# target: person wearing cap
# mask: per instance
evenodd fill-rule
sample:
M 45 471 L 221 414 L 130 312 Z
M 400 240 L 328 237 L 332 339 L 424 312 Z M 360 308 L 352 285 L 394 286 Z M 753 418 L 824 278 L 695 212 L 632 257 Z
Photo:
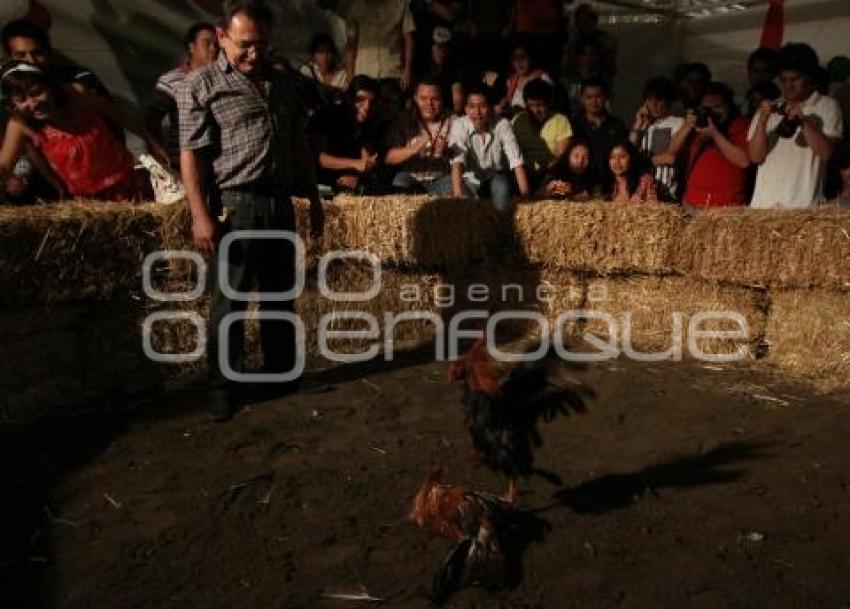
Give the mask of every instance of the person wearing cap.
M 455 114 L 462 115 L 464 110 L 464 101 L 463 86 L 464 76 L 458 65 L 454 54 L 453 37 L 451 31 L 447 27 L 439 26 L 433 30 L 433 43 L 431 47 L 431 61 L 425 74 L 424 78 L 439 84 L 444 106 L 450 108 Z
M 435 32 L 438 28 L 447 30 L 450 36 L 462 15 L 464 2 L 452 0 L 410 0 L 411 12 L 417 29 L 414 34 L 415 42 L 414 73 L 415 77 L 420 78 L 428 74 L 428 70 L 431 63 L 431 54 L 432 44 L 436 41 Z
M 13 173 L 17 160 L 25 153 L 42 175 L 50 182 L 60 195 L 90 200 L 128 201 L 141 199 L 151 187 L 135 171 L 133 157 L 124 144 L 107 125 L 108 120 L 136 134 L 145 141 L 151 153 L 164 163 L 168 163 L 166 152 L 141 124 L 101 97 L 57 82 L 39 68 L 23 61 L 11 61 L 0 72 L 0 88 L 12 115 L 7 125 L 0 154 L 0 196 Z
M 749 157 L 758 167 L 752 202 L 754 208 L 807 208 L 823 203 L 827 167 L 837 142 L 843 134 L 843 119 L 840 107 L 834 99 L 818 92 L 815 83 L 820 61 L 814 49 L 805 43 L 788 43 L 779 52 L 779 76 L 783 97 L 779 105 L 764 100 L 750 126 L 748 137 Z

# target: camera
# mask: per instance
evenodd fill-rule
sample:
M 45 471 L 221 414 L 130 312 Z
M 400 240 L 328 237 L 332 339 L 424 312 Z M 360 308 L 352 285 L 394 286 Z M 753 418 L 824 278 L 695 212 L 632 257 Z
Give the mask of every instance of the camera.
M 792 118 L 787 115 L 787 108 L 783 100 L 776 100 L 771 103 L 771 108 L 774 113 L 782 115 L 783 118 L 777 126 L 776 133 L 780 138 L 787 139 L 793 138 L 802 123 L 799 118 Z
M 699 107 L 695 109 L 696 119 L 696 126 L 702 129 L 709 127 L 709 118 L 716 125 L 720 122 L 716 113 L 708 107 Z

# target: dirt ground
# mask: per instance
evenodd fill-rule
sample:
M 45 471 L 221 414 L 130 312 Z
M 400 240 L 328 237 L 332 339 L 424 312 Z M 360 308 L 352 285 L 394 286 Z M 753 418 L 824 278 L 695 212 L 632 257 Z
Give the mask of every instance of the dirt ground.
M 445 365 L 410 358 L 385 369 L 375 365 L 315 373 L 310 382 L 331 383 L 330 392 L 310 392 L 271 403 L 253 404 L 225 426 L 208 422 L 200 393 L 179 393 L 155 402 L 112 406 L 113 415 L 81 416 L 37 426 L 2 430 L 3 498 L 0 509 L 0 607 L 125 608 L 336 608 L 382 606 L 398 609 L 426 608 L 431 580 L 450 544 L 414 528 L 405 518 L 413 492 L 434 463 L 446 466 L 446 480 L 499 493 L 504 482 L 471 460 L 456 388 L 444 384 Z M 456 594 L 449 608 L 835 608 L 850 608 L 850 441 L 850 396 L 820 397 L 761 372 L 738 368 L 710 369 L 695 363 L 653 365 L 617 362 L 595 366 L 588 375 L 600 394 L 584 417 L 557 420 L 545 429 L 540 464 L 561 474 L 562 489 L 536 478 L 522 484 L 521 503 L 552 525 L 544 539 L 525 548 L 521 581 L 514 589 L 491 593 L 474 587 Z M 331 599 L 325 594 L 365 592 L 383 599 L 383 604 Z

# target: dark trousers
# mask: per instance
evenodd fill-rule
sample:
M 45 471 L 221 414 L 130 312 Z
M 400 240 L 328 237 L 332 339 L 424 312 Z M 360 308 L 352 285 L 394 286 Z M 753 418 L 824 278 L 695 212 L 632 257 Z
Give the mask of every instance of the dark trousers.
M 280 293 L 291 289 L 295 282 L 295 248 L 291 242 L 278 239 L 257 240 L 239 239 L 231 243 L 227 260 L 220 264 L 218 250 L 212 260 L 214 287 L 209 320 L 208 343 L 208 359 L 211 381 L 225 385 L 226 379 L 219 362 L 219 351 L 222 343 L 221 324 L 227 314 L 245 311 L 248 301 L 232 299 L 222 291 L 220 277 L 226 276 L 232 288 L 240 292 L 251 292 L 256 286 L 261 293 Z M 221 206 L 226 217 L 221 225 L 222 237 L 231 231 L 246 230 L 274 230 L 295 231 L 294 210 L 289 196 L 262 196 L 254 193 L 225 191 L 221 195 Z M 293 369 L 296 361 L 296 338 L 294 326 L 288 321 L 276 320 L 260 320 L 260 333 L 264 373 L 286 373 Z M 245 372 L 244 321 L 238 321 L 229 326 L 228 333 L 227 360 L 232 370 L 238 373 Z M 260 311 L 294 312 L 294 300 L 260 302 Z

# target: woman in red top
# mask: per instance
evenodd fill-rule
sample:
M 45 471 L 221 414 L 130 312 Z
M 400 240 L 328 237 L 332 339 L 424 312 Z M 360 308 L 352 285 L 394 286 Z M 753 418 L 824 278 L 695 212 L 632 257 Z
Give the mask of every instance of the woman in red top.
M 528 82 L 540 78 L 551 84 L 553 79 L 546 72 L 536 67 L 532 52 L 526 44 L 516 44 L 511 55 L 511 63 L 512 73 L 507 79 L 505 96 L 495 109 L 499 116 L 509 116 L 513 112 L 520 112 L 525 106 L 523 91 L 525 86 Z
M 12 173 L 16 161 L 25 153 L 61 196 L 108 201 L 127 201 L 142 199 L 148 193 L 148 185 L 135 171 L 133 157 L 108 124 L 107 120 L 139 135 L 161 162 L 167 163 L 167 155 L 160 145 L 135 121 L 125 115 L 110 103 L 97 96 L 54 83 L 39 69 L 23 62 L 15 61 L 7 65 L 0 73 L 0 87 L 11 111 L 0 155 L 0 185 L 5 184 L 6 177 Z
M 668 152 L 677 157 L 686 147 L 689 152 L 685 178 L 686 184 L 682 199 L 684 205 L 698 211 L 710 208 L 746 205 L 747 201 L 747 169 L 750 164 L 747 149 L 748 120 L 740 117 L 734 102 L 734 95 L 731 89 L 723 83 L 711 82 L 702 98 L 701 106 L 697 111 L 689 110 L 683 127 L 674 135 Z

